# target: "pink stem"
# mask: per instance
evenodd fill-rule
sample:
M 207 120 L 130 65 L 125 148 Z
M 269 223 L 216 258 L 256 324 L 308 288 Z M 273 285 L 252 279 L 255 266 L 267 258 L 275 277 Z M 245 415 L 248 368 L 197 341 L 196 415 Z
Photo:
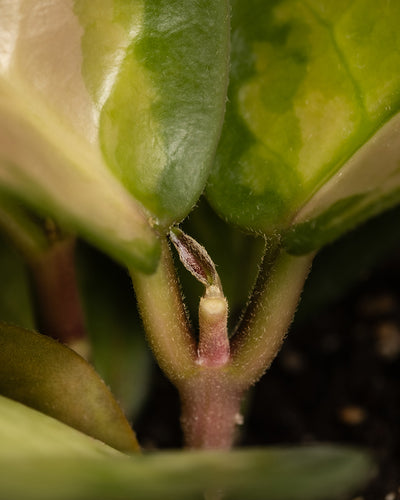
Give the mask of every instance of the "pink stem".
M 78 289 L 74 258 L 75 241 L 72 237 L 54 242 L 47 250 L 38 254 L 29 261 L 29 265 L 34 296 L 37 321 L 39 332 L 59 340 L 70 346 L 85 339 L 86 335 L 84 316 Z
M 181 423 L 185 438 L 185 443 L 188 448 L 197 449 L 230 449 L 234 443 L 236 425 L 241 423 L 240 406 L 242 394 L 225 374 L 223 368 L 203 368 L 200 373 L 182 388 L 180 392 L 182 403 Z

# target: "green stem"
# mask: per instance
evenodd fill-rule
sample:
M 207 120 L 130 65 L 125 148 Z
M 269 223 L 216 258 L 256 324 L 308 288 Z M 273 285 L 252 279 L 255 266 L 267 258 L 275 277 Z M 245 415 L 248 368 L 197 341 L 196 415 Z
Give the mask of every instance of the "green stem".
M 156 273 L 150 276 L 132 270 L 132 278 L 148 339 L 160 366 L 179 390 L 182 406 L 181 421 L 187 447 L 206 449 L 229 449 L 233 444 L 236 426 L 240 421 L 240 405 L 243 394 L 263 373 L 277 354 L 291 321 L 312 260 L 312 256 L 294 257 L 285 253 L 277 242 L 265 256 L 252 299 L 237 333 L 229 346 L 226 328 L 227 318 L 227 305 L 221 291 L 217 292 L 211 287 L 201 300 L 199 308 L 200 330 L 198 347 L 191 333 L 185 312 L 168 243 L 164 241 L 162 247 L 162 256 Z
M 179 387 L 183 379 L 196 368 L 196 347 L 183 304 L 181 292 L 176 277 L 174 265 L 168 243 L 165 239 L 162 243 L 161 258 L 155 273 L 148 275 L 135 270 L 131 270 L 131 276 L 147 337 L 159 365 L 173 383 Z
M 188 448 L 208 448 L 229 449 L 234 442 L 236 425 L 241 422 L 240 405 L 244 393 L 257 380 L 262 376 L 278 353 L 291 322 L 312 261 L 313 255 L 302 257 L 291 256 L 282 250 L 278 241 L 267 249 L 249 305 L 235 335 L 231 340 L 230 351 L 224 350 L 229 356 L 225 363 L 215 364 L 212 353 L 208 354 L 209 364 L 203 364 L 200 369 L 181 391 L 182 405 L 182 424 Z M 220 349 L 218 343 L 213 350 L 217 355 Z
M 234 380 L 244 388 L 247 388 L 258 380 L 269 367 L 281 348 L 282 343 L 292 321 L 315 253 L 304 256 L 293 256 L 286 253 L 278 244 L 270 249 L 264 257 L 250 302 L 236 333 L 231 341 L 231 369 Z
M 200 306 L 201 327 L 199 349 L 190 330 L 176 276 L 175 269 L 168 244 L 165 240 L 162 245 L 162 257 L 155 274 L 147 275 L 131 270 L 132 278 L 147 337 L 160 366 L 168 377 L 178 388 L 182 405 L 181 421 L 187 448 L 229 448 L 232 444 L 236 419 L 240 404 L 241 394 L 227 377 L 226 364 L 229 358 L 229 347 L 227 343 L 226 320 L 227 307 L 223 297 L 208 296 L 202 299 Z M 218 301 L 217 307 L 209 302 Z

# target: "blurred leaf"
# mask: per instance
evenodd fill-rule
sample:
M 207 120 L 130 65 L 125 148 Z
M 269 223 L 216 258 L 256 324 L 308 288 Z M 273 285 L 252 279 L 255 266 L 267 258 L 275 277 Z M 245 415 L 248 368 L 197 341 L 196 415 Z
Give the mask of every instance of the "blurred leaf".
M 216 167 L 209 180 L 208 197 L 217 211 L 231 222 L 249 230 L 268 235 L 278 232 L 284 235 L 284 243 L 289 251 L 296 254 L 307 253 L 331 241 L 369 217 L 400 201 L 400 177 L 398 167 L 400 159 L 400 65 L 398 24 L 400 20 L 400 4 L 396 2 L 378 3 L 368 0 L 337 1 L 333 3 L 326 0 L 275 0 L 268 2 L 253 0 L 246 2 L 234 0 L 232 4 L 232 47 L 229 98 L 223 132 L 217 155 Z
M 34 464 L 33 460 L 47 458 L 87 458 L 118 457 L 124 455 L 100 441 L 78 431 L 61 422 L 38 411 L 0 395 L 0 440 L 2 444 L 0 448 L 0 462 L 10 461 L 11 464 L 14 460 L 29 459 Z M 0 475 L 0 491 L 4 484 L 4 468 Z M 30 487 L 29 483 L 24 482 L 24 486 Z
M 172 500 L 202 499 L 204 490 L 213 491 L 222 489 L 227 492 L 227 500 L 257 499 L 262 500 L 321 500 L 336 499 L 362 485 L 371 474 L 371 462 L 365 454 L 355 450 L 330 446 L 318 446 L 306 448 L 290 449 L 281 448 L 240 450 L 232 452 L 176 452 L 158 453 L 128 457 L 46 416 L 12 401 L 0 397 L 0 437 L 2 444 L 0 451 L 0 497 L 15 500 L 129 500 L 161 499 Z
M 72 5 L 66 6 L 64 2 L 57 0 L 51 3 L 28 0 L 0 3 L 0 36 L 2 48 L 0 66 L 0 135 L 1 139 L 0 184 L 1 188 L 30 204 L 42 215 L 49 215 L 93 241 L 118 259 L 148 271 L 153 270 L 157 262 L 158 252 L 157 241 L 141 205 L 132 197 L 109 171 L 103 159 L 98 139 L 99 111 L 85 86 L 82 75 L 81 27 Z
M 149 272 L 154 271 L 160 251 L 153 225 L 158 224 L 165 228 L 184 217 L 192 207 L 204 188 L 213 159 L 222 124 L 225 104 L 229 54 L 229 9 L 227 0 L 209 0 L 190 4 L 183 0 L 152 2 L 105 0 L 99 5 L 87 0 L 78 0 L 67 5 L 62 1 L 15 0 L 0 3 L 0 188 L 27 203 L 42 215 L 49 215 L 73 232 L 77 232 L 124 264 Z
M 23 403 L 58 419 L 79 430 L 123 451 L 137 451 L 138 445 L 135 436 L 118 405 L 104 383 L 90 365 L 73 351 L 57 342 L 43 335 L 5 324 L 0 324 L 0 394 Z
M 1 234 L 0 239 L 0 274 L 2 278 L 2 285 L 0 288 L 0 321 L 4 321 L 16 324 L 26 328 L 34 328 L 34 319 L 33 310 L 30 297 L 28 277 L 25 266 L 20 255 L 16 252 L 15 248 L 10 246 Z
M 46 234 L 45 221 L 35 216 L 16 200 L 0 191 L 0 226 L 1 230 L 26 259 L 31 259 L 49 247 L 49 241 L 48 234 Z
M 82 301 L 85 311 L 87 329 L 90 337 L 92 348 L 92 361 L 96 369 L 105 381 L 129 418 L 134 418 L 140 409 L 147 394 L 150 389 L 150 378 L 152 362 L 149 348 L 145 340 L 143 328 L 135 303 L 135 297 L 130 278 L 126 271 L 100 253 L 87 246 L 80 244 L 77 248 L 78 271 L 80 276 Z

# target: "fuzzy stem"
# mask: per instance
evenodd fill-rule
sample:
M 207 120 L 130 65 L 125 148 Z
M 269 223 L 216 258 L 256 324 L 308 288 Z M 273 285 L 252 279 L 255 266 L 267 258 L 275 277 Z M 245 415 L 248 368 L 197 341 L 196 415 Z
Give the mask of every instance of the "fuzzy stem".
M 148 338 L 160 366 L 179 390 L 182 406 L 181 421 L 187 447 L 200 449 L 229 449 L 233 444 L 236 426 L 240 421 L 240 403 L 245 390 L 262 375 L 276 355 L 291 321 L 312 260 L 312 256 L 300 257 L 288 256 L 278 244 L 265 256 L 251 302 L 230 347 L 226 330 L 227 304 L 220 288 L 208 287 L 205 297 L 201 299 L 199 309 L 199 345 L 197 349 L 189 328 L 168 244 L 164 240 L 161 260 L 155 274 L 147 275 L 132 271 L 132 278 Z
M 180 392 L 182 404 L 181 423 L 185 438 L 185 446 L 192 449 L 231 449 L 234 440 L 236 425 L 241 422 L 240 407 L 242 393 L 227 375 L 224 368 L 202 367 L 193 379 L 185 383 Z
M 182 406 L 181 421 L 187 447 L 193 448 L 204 448 L 227 449 L 231 447 L 242 395 L 227 377 L 225 365 L 229 355 L 229 345 L 226 327 L 227 311 L 226 299 L 211 286 L 199 306 L 200 322 L 200 338 L 198 350 L 189 328 L 168 244 L 165 240 L 162 245 L 162 255 L 156 274 L 146 275 L 132 270 L 131 275 L 147 336 L 160 367 L 179 390 Z
M 59 340 L 75 350 L 84 357 L 89 357 L 89 347 L 86 334 L 84 315 L 79 294 L 75 266 L 75 239 L 70 237 L 53 242 L 47 249 L 31 257 L 28 262 L 35 305 L 35 311 L 38 328 L 40 332 Z
M 140 311 L 150 345 L 160 366 L 173 383 L 179 387 L 180 383 L 185 375 L 195 369 L 196 347 L 189 325 L 176 276 L 173 262 L 168 243 L 165 239 L 162 243 L 162 255 L 157 269 L 154 274 L 148 275 L 131 269 L 131 275 Z
M 228 307 L 227 302 L 219 286 L 211 286 L 206 288 L 205 296 L 201 298 L 199 306 L 199 339 L 197 363 L 199 367 L 191 378 L 185 381 L 180 390 L 182 405 L 181 423 L 187 447 L 198 449 L 229 449 L 233 444 L 242 395 L 236 384 L 227 375 L 226 367 L 230 358 L 230 349 L 227 328 Z
M 231 343 L 231 366 L 233 379 L 245 388 L 255 383 L 269 367 L 279 351 L 291 323 L 298 304 L 301 293 L 315 253 L 304 256 L 290 256 L 278 245 L 265 255 L 251 299 L 250 303 Z

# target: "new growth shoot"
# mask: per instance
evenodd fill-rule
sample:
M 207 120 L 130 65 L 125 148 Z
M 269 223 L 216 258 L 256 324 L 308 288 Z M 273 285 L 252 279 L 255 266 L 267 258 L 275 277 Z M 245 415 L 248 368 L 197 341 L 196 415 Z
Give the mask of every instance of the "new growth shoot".
M 221 282 L 212 260 L 203 246 L 178 228 L 173 228 L 170 233 L 170 238 L 178 252 L 181 261 L 187 270 L 205 286 L 205 292 L 199 303 L 199 339 L 197 355 L 197 364 L 216 367 L 225 365 L 229 360 L 230 353 L 228 333 L 227 329 L 228 309 L 227 301 L 223 293 Z

